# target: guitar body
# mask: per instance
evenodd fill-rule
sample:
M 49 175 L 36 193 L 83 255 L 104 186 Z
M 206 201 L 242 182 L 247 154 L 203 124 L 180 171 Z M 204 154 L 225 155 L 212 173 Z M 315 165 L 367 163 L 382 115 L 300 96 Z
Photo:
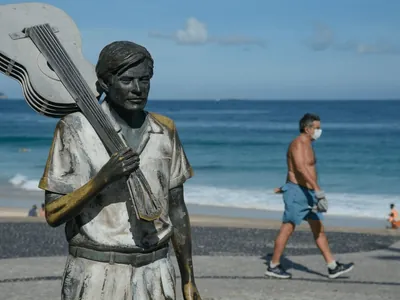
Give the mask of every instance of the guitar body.
M 26 101 L 37 112 L 47 116 L 59 118 L 65 115 L 79 110 L 77 104 L 56 73 L 52 69 L 43 55 L 29 37 L 25 35 L 24 29 L 41 24 L 48 23 L 73 62 L 86 81 L 94 95 L 98 96 L 95 83 L 97 79 L 93 64 L 86 60 L 82 54 L 80 33 L 74 21 L 63 11 L 51 5 L 40 3 L 22 3 L 16 4 L 0 5 L 0 72 L 16 80 L 21 84 Z

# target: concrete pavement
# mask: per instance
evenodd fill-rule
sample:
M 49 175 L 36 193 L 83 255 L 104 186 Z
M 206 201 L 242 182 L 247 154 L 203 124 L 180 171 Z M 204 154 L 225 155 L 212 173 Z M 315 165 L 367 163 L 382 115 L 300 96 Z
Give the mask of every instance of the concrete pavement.
M 284 258 L 283 263 L 293 275 L 293 280 L 282 280 L 264 278 L 265 264 L 265 258 L 254 256 L 194 256 L 194 262 L 197 284 L 203 299 L 237 300 L 250 299 L 258 300 L 265 299 L 293 300 L 318 299 L 340 299 L 363 300 L 383 299 L 388 300 L 399 299 L 400 289 L 400 241 L 386 249 L 337 255 L 337 259 L 344 262 L 353 261 L 356 265 L 354 269 L 347 277 L 331 280 L 326 277 L 326 266 L 320 255 L 289 256 Z M 0 299 L 9 300 L 60 299 L 61 279 L 65 260 L 64 256 L 47 257 L 0 259 Z M 178 299 L 182 299 L 178 278 L 178 284 L 177 289 Z

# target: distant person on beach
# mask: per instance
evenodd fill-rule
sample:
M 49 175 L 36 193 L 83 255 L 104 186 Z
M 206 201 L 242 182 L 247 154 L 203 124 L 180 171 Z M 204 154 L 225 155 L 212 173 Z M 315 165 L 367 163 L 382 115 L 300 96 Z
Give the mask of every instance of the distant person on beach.
M 342 264 L 335 260 L 331 252 L 324 230 L 322 212 L 326 212 L 327 208 L 327 201 L 324 193 L 318 184 L 316 168 L 316 159 L 312 143 L 320 137 L 322 133 L 320 119 L 318 115 L 307 113 L 302 118 L 299 123 L 300 135 L 293 140 L 289 146 L 287 154 L 287 164 L 288 170 L 286 184 L 281 187 L 274 190 L 275 193 L 282 193 L 285 207 L 280 231 L 275 241 L 274 252 L 271 260 L 267 268 L 265 275 L 272 277 L 286 279 L 291 278 L 291 274 L 287 272 L 280 264 L 280 259 L 284 251 L 288 240 L 294 231 L 296 226 L 301 224 L 304 219 L 308 222 L 313 233 L 316 244 L 320 250 L 326 262 L 328 270 L 329 278 L 336 278 L 343 274 L 348 272 L 353 269 L 354 263 Z
M 391 209 L 388 220 L 391 226 L 389 227 L 393 229 L 398 229 L 400 226 L 400 220 L 398 212 L 395 208 L 395 206 L 394 204 L 390 204 L 390 211 Z
M 35 205 L 34 204 L 30 210 L 29 209 L 28 216 L 31 217 L 37 217 L 37 206 Z
M 41 217 L 45 217 L 45 205 L 43 202 L 39 211 L 39 216 Z

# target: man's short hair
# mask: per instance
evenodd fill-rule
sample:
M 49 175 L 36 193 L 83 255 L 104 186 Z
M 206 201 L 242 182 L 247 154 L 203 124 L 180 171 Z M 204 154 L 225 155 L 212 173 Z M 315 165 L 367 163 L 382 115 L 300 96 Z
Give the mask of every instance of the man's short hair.
M 301 133 L 303 133 L 305 132 L 305 128 L 310 127 L 312 126 L 314 121 L 320 121 L 320 117 L 318 115 L 310 113 L 306 113 L 301 119 L 299 122 L 299 129 Z
M 390 208 L 394 208 L 395 205 L 392 203 L 391 205 L 390 203 Z
M 115 41 L 105 46 L 100 53 L 98 61 L 96 67 L 96 74 L 98 78 L 104 81 L 108 80 L 109 76 L 119 74 L 123 72 L 133 64 L 135 64 L 141 61 L 146 60 L 150 69 L 151 77 L 153 74 L 153 67 L 154 63 L 152 58 L 148 50 L 144 47 L 138 44 L 128 41 Z

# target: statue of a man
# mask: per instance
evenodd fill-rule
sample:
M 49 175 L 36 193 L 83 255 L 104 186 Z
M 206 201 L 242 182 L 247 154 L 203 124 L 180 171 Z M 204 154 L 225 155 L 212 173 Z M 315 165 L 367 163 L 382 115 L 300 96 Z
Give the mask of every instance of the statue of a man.
M 195 284 L 192 261 L 191 231 L 188 213 L 184 200 L 183 183 L 192 176 L 192 170 L 180 141 L 174 121 L 164 116 L 145 111 L 153 70 L 153 60 L 146 48 L 131 42 L 119 41 L 108 45 L 101 51 L 96 68 L 98 89 L 107 96 L 100 106 L 109 117 L 116 131 L 123 136 L 129 147 L 110 156 L 100 139 L 83 114 L 78 112 L 65 116 L 58 122 L 46 166 L 39 187 L 45 191 L 45 208 L 47 222 L 54 227 L 65 223 L 66 238 L 69 244 L 69 251 L 62 283 L 62 300 L 84 299 L 91 300 L 124 300 L 128 299 L 149 300 L 175 299 L 175 271 L 168 252 L 169 242 L 172 241 L 181 274 L 184 299 L 201 299 Z M 161 202 L 162 212 L 158 219 L 150 221 L 137 217 L 126 182 L 127 176 L 136 170 L 139 166 L 146 178 L 155 197 Z

